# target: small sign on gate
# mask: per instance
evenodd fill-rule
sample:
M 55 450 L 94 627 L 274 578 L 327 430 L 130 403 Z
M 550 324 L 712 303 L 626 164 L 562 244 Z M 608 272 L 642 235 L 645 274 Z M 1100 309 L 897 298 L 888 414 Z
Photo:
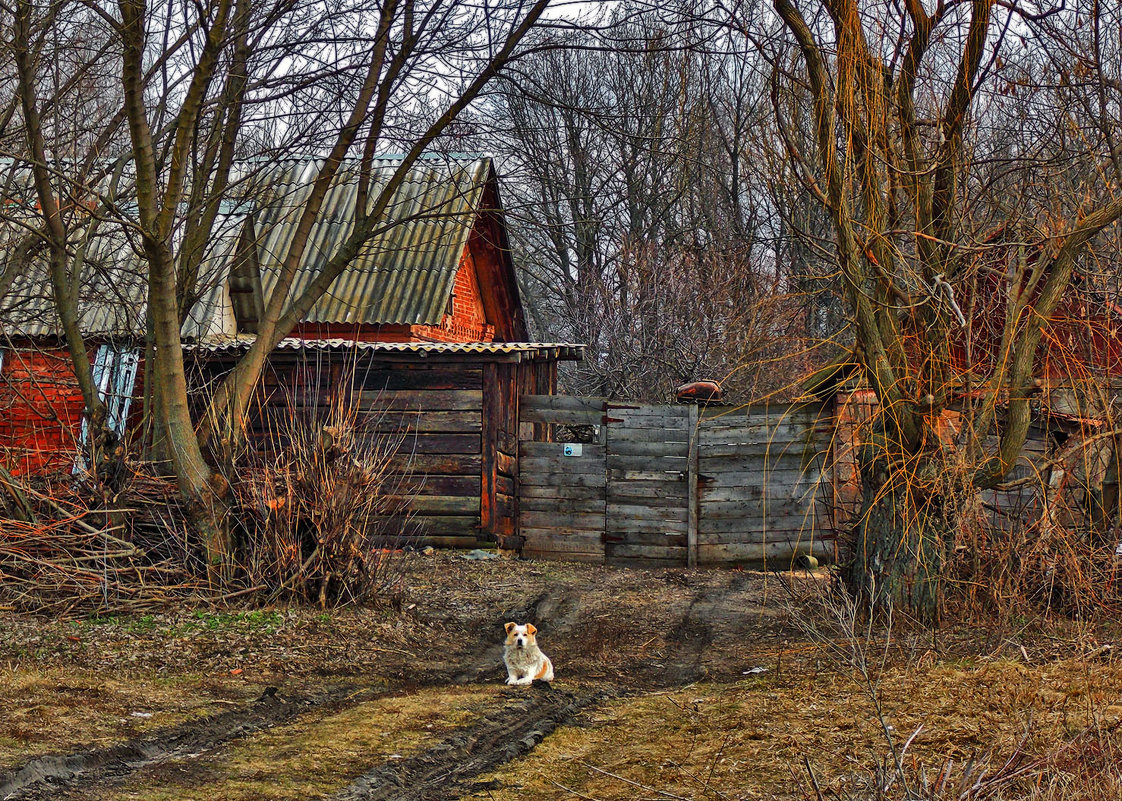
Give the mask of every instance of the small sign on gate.
M 582 455 L 582 443 L 564 443 L 562 449 L 562 455 L 568 457 L 578 457 Z

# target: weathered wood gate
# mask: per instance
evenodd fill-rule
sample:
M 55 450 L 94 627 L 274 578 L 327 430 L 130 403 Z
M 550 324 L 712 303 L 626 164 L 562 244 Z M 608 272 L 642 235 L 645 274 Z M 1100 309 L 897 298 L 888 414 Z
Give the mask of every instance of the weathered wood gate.
M 833 555 L 832 530 L 828 527 L 830 487 L 823 468 L 831 439 L 829 423 L 820 406 L 718 407 L 640 405 L 566 396 L 522 396 L 520 406 L 523 438 L 520 442 L 519 518 L 526 556 L 649 566 L 740 564 L 789 565 L 798 554 Z

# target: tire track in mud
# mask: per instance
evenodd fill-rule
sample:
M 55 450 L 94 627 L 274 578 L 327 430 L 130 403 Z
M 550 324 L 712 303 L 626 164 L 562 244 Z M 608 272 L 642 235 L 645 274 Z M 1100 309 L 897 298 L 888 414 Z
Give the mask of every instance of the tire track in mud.
M 346 706 L 391 692 L 386 687 L 372 688 L 349 686 L 314 695 L 282 697 L 271 687 L 258 701 L 200 719 L 191 720 L 163 730 L 148 738 L 137 739 L 102 748 L 63 754 L 51 754 L 31 759 L 15 770 L 0 774 L 0 798 L 4 801 L 33 801 L 58 798 L 71 789 L 87 788 L 105 782 L 117 781 L 146 766 L 173 759 L 194 758 L 232 741 L 292 720 L 311 710 Z
M 580 712 L 621 694 L 605 691 L 577 694 L 549 688 L 538 683 L 527 693 L 511 690 L 523 697 L 513 698 L 481 721 L 456 731 L 435 746 L 417 755 L 398 761 L 383 763 L 365 774 L 348 787 L 328 797 L 329 801 L 441 801 L 458 798 L 473 788 L 471 780 L 531 751 L 558 727 L 571 722 Z

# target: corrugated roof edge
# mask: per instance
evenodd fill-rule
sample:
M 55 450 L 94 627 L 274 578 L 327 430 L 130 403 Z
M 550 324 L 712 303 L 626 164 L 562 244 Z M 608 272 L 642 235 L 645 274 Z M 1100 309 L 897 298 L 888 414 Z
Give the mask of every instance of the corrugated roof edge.
M 538 358 L 551 356 L 563 360 L 583 360 L 584 345 L 569 343 L 495 342 L 382 342 L 357 341 L 339 338 L 315 339 L 285 338 L 278 343 L 277 350 L 346 350 L 353 349 L 376 352 L 394 353 L 445 354 L 525 354 Z M 249 348 L 255 338 L 247 336 L 241 337 L 184 344 L 184 350 L 211 353 L 235 353 Z

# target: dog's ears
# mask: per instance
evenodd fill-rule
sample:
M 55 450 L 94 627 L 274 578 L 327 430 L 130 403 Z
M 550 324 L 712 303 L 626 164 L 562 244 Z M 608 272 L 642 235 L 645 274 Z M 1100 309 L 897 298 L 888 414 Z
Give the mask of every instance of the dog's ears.
M 507 634 L 509 634 L 516 625 L 516 622 L 507 622 L 504 627 Z
M 533 624 L 527 624 L 527 633 L 530 635 L 535 635 L 537 630 Z

